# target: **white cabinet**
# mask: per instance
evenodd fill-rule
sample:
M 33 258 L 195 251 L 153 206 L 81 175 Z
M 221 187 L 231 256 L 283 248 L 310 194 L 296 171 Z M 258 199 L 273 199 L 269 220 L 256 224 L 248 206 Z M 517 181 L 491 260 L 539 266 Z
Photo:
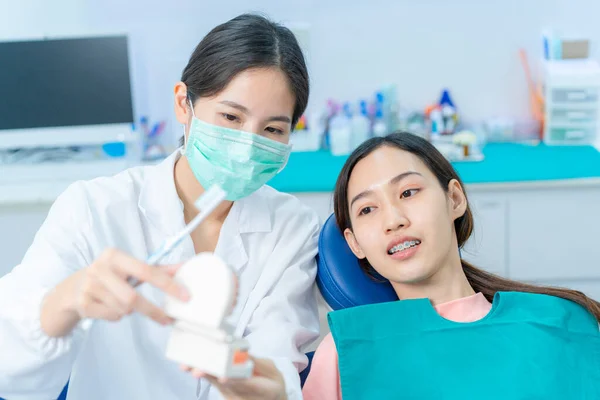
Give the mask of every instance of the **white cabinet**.
M 321 220 L 323 224 L 327 219 L 333 212 L 333 194 L 329 192 L 324 192 L 322 193 L 298 193 L 294 194 L 301 202 L 316 211 L 317 214 Z
M 584 281 L 591 279 L 600 279 L 600 188 L 565 188 L 530 191 L 512 194 L 510 199 L 508 251 L 509 257 L 509 277 L 520 280 Z
M 20 263 L 23 256 L 26 251 L 31 244 L 35 235 L 45 218 L 49 209 L 49 205 L 40 205 L 38 206 L 20 206 L 0 207 L 0 277 L 7 273 Z
M 507 211 L 506 200 L 496 194 L 480 193 L 481 194 L 469 195 L 469 199 L 474 218 L 474 230 L 471 237 L 465 245 L 462 251 L 462 257 L 467 261 L 477 267 L 501 276 L 506 277 L 508 272 L 507 268 L 506 257 L 507 215 Z
M 544 141 L 548 144 L 590 144 L 596 142 L 600 129 L 600 103 L 599 99 L 600 73 L 600 64 L 594 60 L 554 60 L 544 62 L 545 72 L 545 110 Z

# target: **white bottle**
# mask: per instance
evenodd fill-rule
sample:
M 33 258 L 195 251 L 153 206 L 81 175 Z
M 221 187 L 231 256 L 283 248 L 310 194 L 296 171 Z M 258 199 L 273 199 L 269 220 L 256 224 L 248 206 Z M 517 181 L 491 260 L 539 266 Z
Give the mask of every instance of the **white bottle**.
M 384 120 L 383 119 L 383 115 L 382 111 L 379 107 L 376 112 L 375 118 L 373 126 L 373 136 L 376 137 L 381 137 L 385 136 L 389 133 L 386 125 Z
M 354 149 L 370 138 L 370 121 L 367 115 L 367 106 L 366 101 L 360 101 L 360 108 L 359 112 L 354 113 L 351 120 L 353 144 Z
M 347 112 L 347 107 L 345 106 L 343 111 L 341 111 L 331 118 L 329 128 L 329 141 L 331 153 L 336 156 L 348 155 L 352 152 L 353 148 L 352 133 L 351 120 Z

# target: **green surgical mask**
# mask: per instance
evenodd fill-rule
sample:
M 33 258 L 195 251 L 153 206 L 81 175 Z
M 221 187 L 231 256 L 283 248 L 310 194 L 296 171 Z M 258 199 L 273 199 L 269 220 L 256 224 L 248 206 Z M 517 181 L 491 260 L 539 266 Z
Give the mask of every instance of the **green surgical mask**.
M 222 127 L 203 122 L 193 115 L 188 136 L 182 152 L 186 157 L 194 175 L 201 185 L 207 189 L 214 185 L 220 186 L 227 194 L 227 200 L 235 201 L 253 193 L 281 171 L 286 165 L 291 150 L 291 146 L 267 138 L 257 134 Z

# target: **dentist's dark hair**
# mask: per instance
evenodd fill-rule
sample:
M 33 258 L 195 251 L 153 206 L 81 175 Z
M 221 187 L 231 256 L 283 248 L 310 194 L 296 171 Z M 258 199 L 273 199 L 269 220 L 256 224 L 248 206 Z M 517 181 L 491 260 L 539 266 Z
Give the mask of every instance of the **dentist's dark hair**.
M 378 149 L 385 146 L 405 151 L 418 157 L 435 176 L 442 189 L 447 192 L 450 181 L 454 179 L 459 183 L 464 191 L 464 185 L 457 173 L 448 160 L 428 141 L 418 136 L 405 132 L 396 132 L 384 137 L 376 137 L 368 140 L 361 145 L 349 156 L 340 173 L 336 183 L 334 194 L 334 209 L 336 221 L 341 232 L 352 228 L 348 195 L 348 184 L 353 171 L 357 164 L 362 160 Z M 503 278 L 480 269 L 461 259 L 463 270 L 470 284 L 476 292 L 480 292 L 491 302 L 496 292 L 501 291 L 511 291 L 533 293 L 550 295 L 573 301 L 586 308 L 600 323 L 600 303 L 588 297 L 581 292 L 569 289 L 532 285 Z M 473 232 L 474 224 L 473 215 L 467 200 L 467 207 L 464 215 L 454 221 L 454 226 L 459 247 L 463 247 Z M 378 280 L 383 279 L 365 258 L 359 261 L 362 270 L 373 279 Z
M 248 69 L 265 68 L 278 68 L 287 76 L 290 89 L 295 97 L 295 105 L 292 118 L 292 129 L 306 109 L 309 96 L 309 78 L 304 56 L 296 38 L 289 29 L 262 16 L 255 14 L 242 14 L 212 29 L 196 47 L 182 73 L 181 81 L 187 86 L 190 99 L 193 103 L 198 97 L 209 97 L 219 93 L 240 73 Z

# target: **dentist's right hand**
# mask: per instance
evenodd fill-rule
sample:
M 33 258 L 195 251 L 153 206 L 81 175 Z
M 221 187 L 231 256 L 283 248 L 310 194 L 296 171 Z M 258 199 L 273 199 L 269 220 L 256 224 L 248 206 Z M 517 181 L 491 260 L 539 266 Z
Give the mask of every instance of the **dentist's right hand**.
M 87 318 L 117 321 L 135 311 L 142 314 L 163 325 L 171 323 L 172 319 L 167 316 L 163 310 L 141 296 L 128 282 L 129 277 L 137 279 L 140 283 L 145 282 L 183 301 L 189 300 L 189 294 L 185 288 L 175 282 L 173 278 L 179 266 L 151 266 L 117 250 L 109 249 L 90 265 L 74 273 L 59 284 L 47 294 L 42 305 L 40 320 L 42 329 L 50 337 L 60 337 L 69 334 L 81 319 Z

